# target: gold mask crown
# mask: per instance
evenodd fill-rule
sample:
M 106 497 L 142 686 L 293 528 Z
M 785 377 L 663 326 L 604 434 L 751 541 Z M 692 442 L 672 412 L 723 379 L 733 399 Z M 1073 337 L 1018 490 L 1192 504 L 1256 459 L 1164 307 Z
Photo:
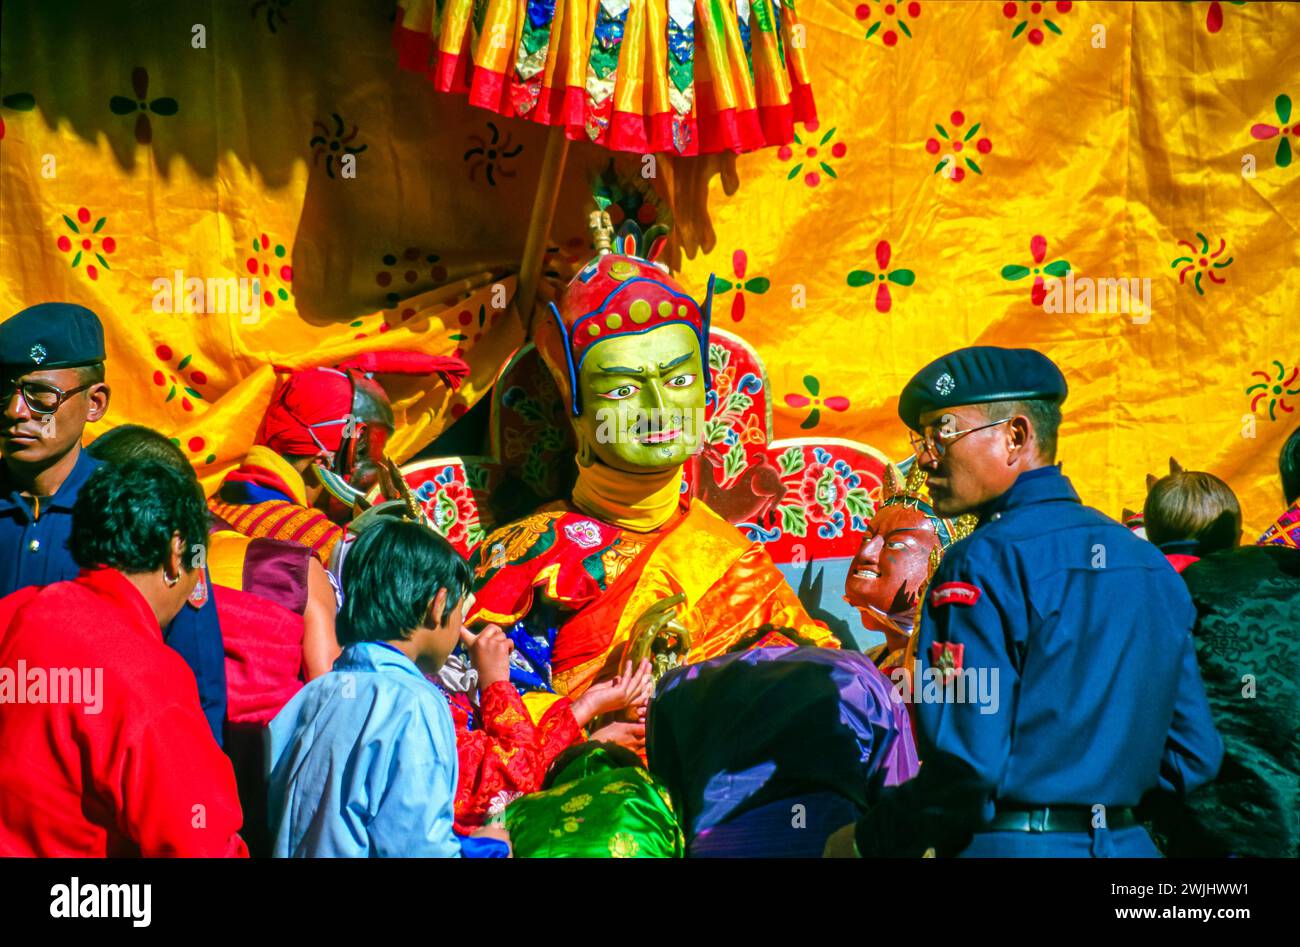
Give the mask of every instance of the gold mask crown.
M 952 520 L 939 516 L 932 508 L 926 488 L 927 471 L 917 463 L 913 463 L 905 477 L 901 477 L 893 463 L 887 466 L 881 490 L 881 499 L 878 509 L 888 505 L 902 505 L 918 510 L 931 519 L 944 548 L 969 535 L 975 528 L 978 519 L 973 514 L 964 514 Z

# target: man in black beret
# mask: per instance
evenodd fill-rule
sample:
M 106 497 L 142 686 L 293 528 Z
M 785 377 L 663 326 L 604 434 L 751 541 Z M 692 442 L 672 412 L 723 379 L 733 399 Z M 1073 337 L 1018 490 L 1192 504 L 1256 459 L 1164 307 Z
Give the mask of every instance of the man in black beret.
M 111 393 L 105 381 L 104 329 L 96 313 L 76 304 L 58 302 L 33 305 L 0 324 L 0 461 L 0 598 L 22 588 L 75 579 L 80 571 L 67 547 L 72 530 L 72 510 L 81 488 L 101 463 L 81 447 L 86 424 L 104 419 Z M 194 670 L 202 707 L 217 742 L 221 743 L 226 706 L 224 655 L 215 599 L 209 594 L 210 581 L 205 568 L 204 577 L 190 603 L 163 632 L 164 642 L 178 652 Z
M 88 309 L 71 303 L 44 303 L 24 310 L 0 324 L 0 400 L 4 401 L 0 424 L 0 587 L 0 597 L 28 585 L 44 585 L 75 577 L 78 571 L 65 545 L 71 533 L 71 512 L 79 490 L 98 464 L 80 449 L 85 424 L 101 420 L 109 409 L 110 389 L 104 382 L 104 333 L 99 318 Z
M 1158 853 L 1132 810 L 1150 789 L 1187 793 L 1215 777 L 1223 747 L 1211 719 L 1190 636 L 1196 613 L 1184 586 L 1159 550 L 1096 510 L 1084 506 L 1055 461 L 1060 408 L 1068 389 L 1059 368 L 1036 350 L 971 347 L 947 354 L 916 373 L 900 396 L 899 416 L 914 433 L 915 462 L 926 468 L 934 509 L 944 517 L 975 513 L 980 523 L 971 535 L 949 547 L 926 592 L 910 695 L 923 765 L 916 780 L 888 790 L 860 822 L 833 835 L 826 853 L 918 855 L 933 847 L 940 856 L 1153 856 Z

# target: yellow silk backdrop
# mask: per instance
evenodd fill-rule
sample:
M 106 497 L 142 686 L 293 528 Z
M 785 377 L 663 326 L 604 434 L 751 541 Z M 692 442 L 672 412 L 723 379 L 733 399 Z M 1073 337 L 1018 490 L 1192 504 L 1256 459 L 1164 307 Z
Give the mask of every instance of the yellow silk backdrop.
M 734 286 L 716 296 L 714 324 L 746 337 L 766 361 L 774 390 L 776 437 L 856 437 L 900 459 L 908 448 L 895 412 L 899 388 L 925 362 L 961 344 L 1033 345 L 1060 363 L 1071 385 L 1059 453 L 1086 502 L 1113 514 L 1142 504 L 1146 472 L 1163 472 L 1168 458 L 1221 475 L 1239 492 L 1251 538 L 1281 509 L 1276 453 L 1297 422 L 1300 351 L 1296 217 L 1300 164 L 1279 160 L 1280 128 L 1300 148 L 1278 96 L 1300 100 L 1300 3 L 801 2 L 820 121 L 787 150 L 659 163 L 649 170 L 677 219 L 673 260 L 698 293 L 711 271 Z M 9 1 L 0 51 L 0 315 L 52 298 L 92 306 L 108 321 L 113 422 L 146 422 L 179 439 L 210 483 L 247 449 L 274 381 L 269 365 L 326 364 L 370 347 L 464 353 L 474 371 L 459 394 L 409 381 L 392 384 L 399 410 L 398 456 L 412 456 L 479 397 L 524 330 L 494 306 L 512 287 L 547 130 L 471 108 L 395 67 L 389 2 L 48 4 Z M 1050 312 L 1033 301 L 1033 274 L 1065 260 L 1076 279 L 1149 279 L 1150 305 L 1123 312 Z M 155 279 L 250 277 L 250 257 L 273 304 L 258 315 L 157 312 Z M 585 178 L 609 159 L 596 148 L 572 148 L 552 239 L 560 272 L 582 260 Z M 360 146 L 348 177 L 338 156 Z

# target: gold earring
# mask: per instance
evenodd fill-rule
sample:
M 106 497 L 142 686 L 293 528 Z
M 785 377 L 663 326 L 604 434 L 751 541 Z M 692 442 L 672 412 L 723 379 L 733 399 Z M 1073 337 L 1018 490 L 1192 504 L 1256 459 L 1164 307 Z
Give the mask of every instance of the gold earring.
M 575 430 L 577 443 L 576 460 L 579 465 L 583 467 L 590 467 L 595 461 L 595 455 L 591 443 L 582 432 Z
M 179 581 L 179 575 L 173 576 L 170 575 L 164 570 L 164 583 L 169 588 L 175 587 Z

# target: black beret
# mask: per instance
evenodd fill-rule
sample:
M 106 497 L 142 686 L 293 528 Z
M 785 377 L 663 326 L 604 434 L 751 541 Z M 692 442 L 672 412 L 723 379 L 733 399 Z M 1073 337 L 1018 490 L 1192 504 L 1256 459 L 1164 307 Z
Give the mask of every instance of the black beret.
M 1011 349 L 989 346 L 977 346 L 960 349 L 938 358 L 919 371 L 904 387 L 898 406 L 899 416 L 909 428 L 920 431 L 919 417 L 928 411 L 964 405 L 1006 401 L 1039 400 L 1064 401 L 1068 390 L 1065 378 L 1055 364 L 1040 352 L 1030 349 Z
M 20 369 L 22 373 L 47 369 L 62 369 L 96 364 L 105 361 L 104 334 L 100 318 L 87 308 L 72 303 L 52 302 L 29 307 L 0 324 L 0 365 L 10 373 Z

